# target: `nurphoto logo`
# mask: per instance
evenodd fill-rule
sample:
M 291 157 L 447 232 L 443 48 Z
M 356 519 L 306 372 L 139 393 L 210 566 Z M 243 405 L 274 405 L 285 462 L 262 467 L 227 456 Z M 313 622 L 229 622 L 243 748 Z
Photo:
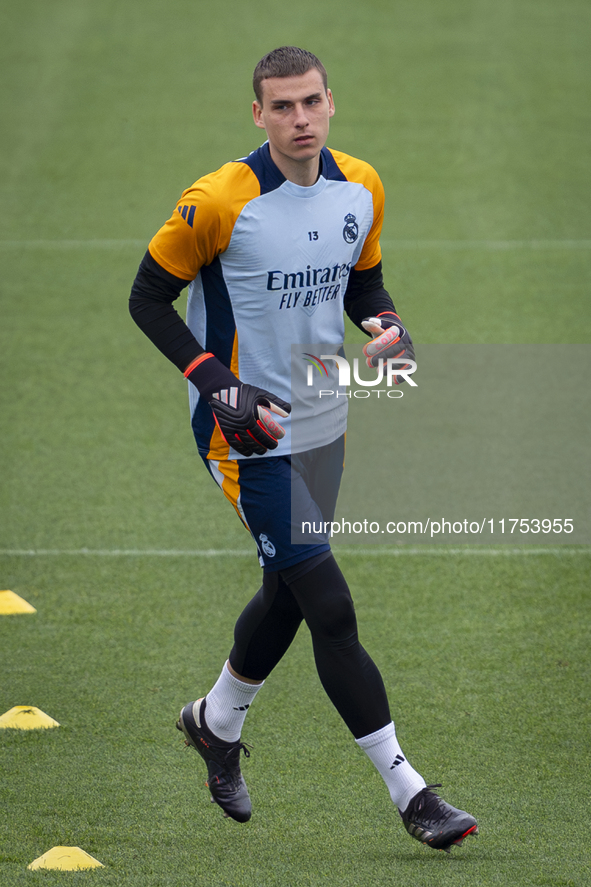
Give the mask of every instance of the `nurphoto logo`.
M 353 380 L 364 389 L 374 388 L 382 383 L 385 377 L 387 389 L 397 385 L 402 381 L 406 381 L 411 387 L 419 387 L 411 377 L 417 368 L 416 362 L 405 357 L 403 358 L 379 358 L 376 378 L 367 380 L 362 379 L 359 374 L 359 358 L 353 358 Z M 351 384 L 351 367 L 349 361 L 343 356 L 336 354 L 323 354 L 318 357 L 309 353 L 304 353 L 304 357 L 309 363 L 307 370 L 307 386 L 311 387 L 314 383 L 313 374 L 315 368 L 319 371 L 320 375 L 328 377 L 328 371 L 324 361 L 334 361 L 338 369 L 338 386 L 348 388 Z M 366 391 L 353 391 L 354 397 L 369 397 L 372 392 Z M 402 397 L 403 393 L 399 389 L 387 392 L 387 397 Z M 334 395 L 334 390 L 320 390 L 319 397 Z M 346 396 L 351 397 L 351 390 L 345 393 L 337 391 L 337 396 Z M 378 396 L 381 392 L 375 391 Z

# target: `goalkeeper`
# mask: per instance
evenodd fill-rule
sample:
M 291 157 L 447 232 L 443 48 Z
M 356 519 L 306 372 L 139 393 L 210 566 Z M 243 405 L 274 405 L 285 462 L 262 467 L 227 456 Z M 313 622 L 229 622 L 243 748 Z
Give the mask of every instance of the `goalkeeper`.
M 132 289 L 129 311 L 140 328 L 188 379 L 192 426 L 199 452 L 211 474 L 254 539 L 263 571 L 262 585 L 236 621 L 233 646 L 213 689 L 181 710 L 177 726 L 206 762 L 210 794 L 226 815 L 242 823 L 251 817 L 251 802 L 240 766 L 240 754 L 250 755 L 240 736 L 247 711 L 270 673 L 289 648 L 303 620 L 311 633 L 316 667 L 324 689 L 354 737 L 379 771 L 410 835 L 434 848 L 447 850 L 478 830 L 475 818 L 445 802 L 409 763 L 397 740 L 382 676 L 358 639 L 355 611 L 349 588 L 331 552 L 328 536 L 319 535 L 293 545 L 291 505 L 310 516 L 331 521 L 343 463 L 346 398 L 323 398 L 322 415 L 303 417 L 297 440 L 291 436 L 291 345 L 318 342 L 337 351 L 344 341 L 344 312 L 371 337 L 364 350 L 370 367 L 381 358 L 414 359 L 413 344 L 383 284 L 379 239 L 383 218 L 384 192 L 378 175 L 366 162 L 325 147 L 334 106 L 323 65 L 311 52 L 284 46 L 261 59 L 254 72 L 253 123 L 267 133 L 267 141 L 251 154 L 201 178 L 181 195 L 173 214 L 150 242 Z M 186 285 L 189 289 L 186 324 L 172 304 Z

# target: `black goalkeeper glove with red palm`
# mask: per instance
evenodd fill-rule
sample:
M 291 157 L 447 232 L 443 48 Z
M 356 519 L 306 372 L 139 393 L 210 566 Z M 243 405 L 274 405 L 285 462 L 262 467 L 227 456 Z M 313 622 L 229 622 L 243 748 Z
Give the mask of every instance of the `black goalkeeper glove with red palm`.
M 233 373 L 212 354 L 204 352 L 186 368 L 184 375 L 198 388 L 201 396 L 209 403 L 222 436 L 231 447 L 243 456 L 263 455 L 269 450 L 274 450 L 285 433 L 281 425 L 272 417 L 271 412 L 283 417 L 289 416 L 291 405 L 264 389 L 241 382 Z
M 398 315 L 393 312 L 386 312 L 377 317 L 372 317 L 364 319 L 361 324 L 368 333 L 373 336 L 372 340 L 363 347 L 363 352 L 366 357 L 366 362 L 369 367 L 377 367 L 380 358 L 384 359 L 395 358 L 401 361 L 399 369 L 408 369 L 411 365 L 403 362 L 405 358 L 415 362 L 415 353 L 411 337 L 401 321 Z M 399 384 L 404 380 L 404 376 L 394 375 L 395 384 Z

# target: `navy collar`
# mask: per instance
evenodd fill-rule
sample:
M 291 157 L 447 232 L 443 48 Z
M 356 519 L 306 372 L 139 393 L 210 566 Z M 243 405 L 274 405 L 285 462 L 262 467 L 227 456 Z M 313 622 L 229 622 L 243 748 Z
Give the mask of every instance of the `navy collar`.
M 242 162 L 250 167 L 258 179 L 262 195 L 278 188 L 287 180 L 271 158 L 268 140 L 260 147 L 238 162 Z M 320 152 L 320 176 L 326 179 L 346 181 L 346 178 L 336 163 L 330 151 L 325 146 Z

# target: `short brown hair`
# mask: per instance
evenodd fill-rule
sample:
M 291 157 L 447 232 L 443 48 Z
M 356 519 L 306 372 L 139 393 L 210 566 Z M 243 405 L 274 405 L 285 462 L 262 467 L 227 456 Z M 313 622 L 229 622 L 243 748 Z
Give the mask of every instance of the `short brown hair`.
M 253 79 L 253 87 L 258 102 L 262 106 L 262 81 L 269 78 L 280 78 L 303 75 L 315 67 L 321 74 L 325 90 L 327 89 L 327 72 L 318 58 L 310 52 L 294 46 L 283 46 L 270 52 L 261 59 L 254 70 Z

